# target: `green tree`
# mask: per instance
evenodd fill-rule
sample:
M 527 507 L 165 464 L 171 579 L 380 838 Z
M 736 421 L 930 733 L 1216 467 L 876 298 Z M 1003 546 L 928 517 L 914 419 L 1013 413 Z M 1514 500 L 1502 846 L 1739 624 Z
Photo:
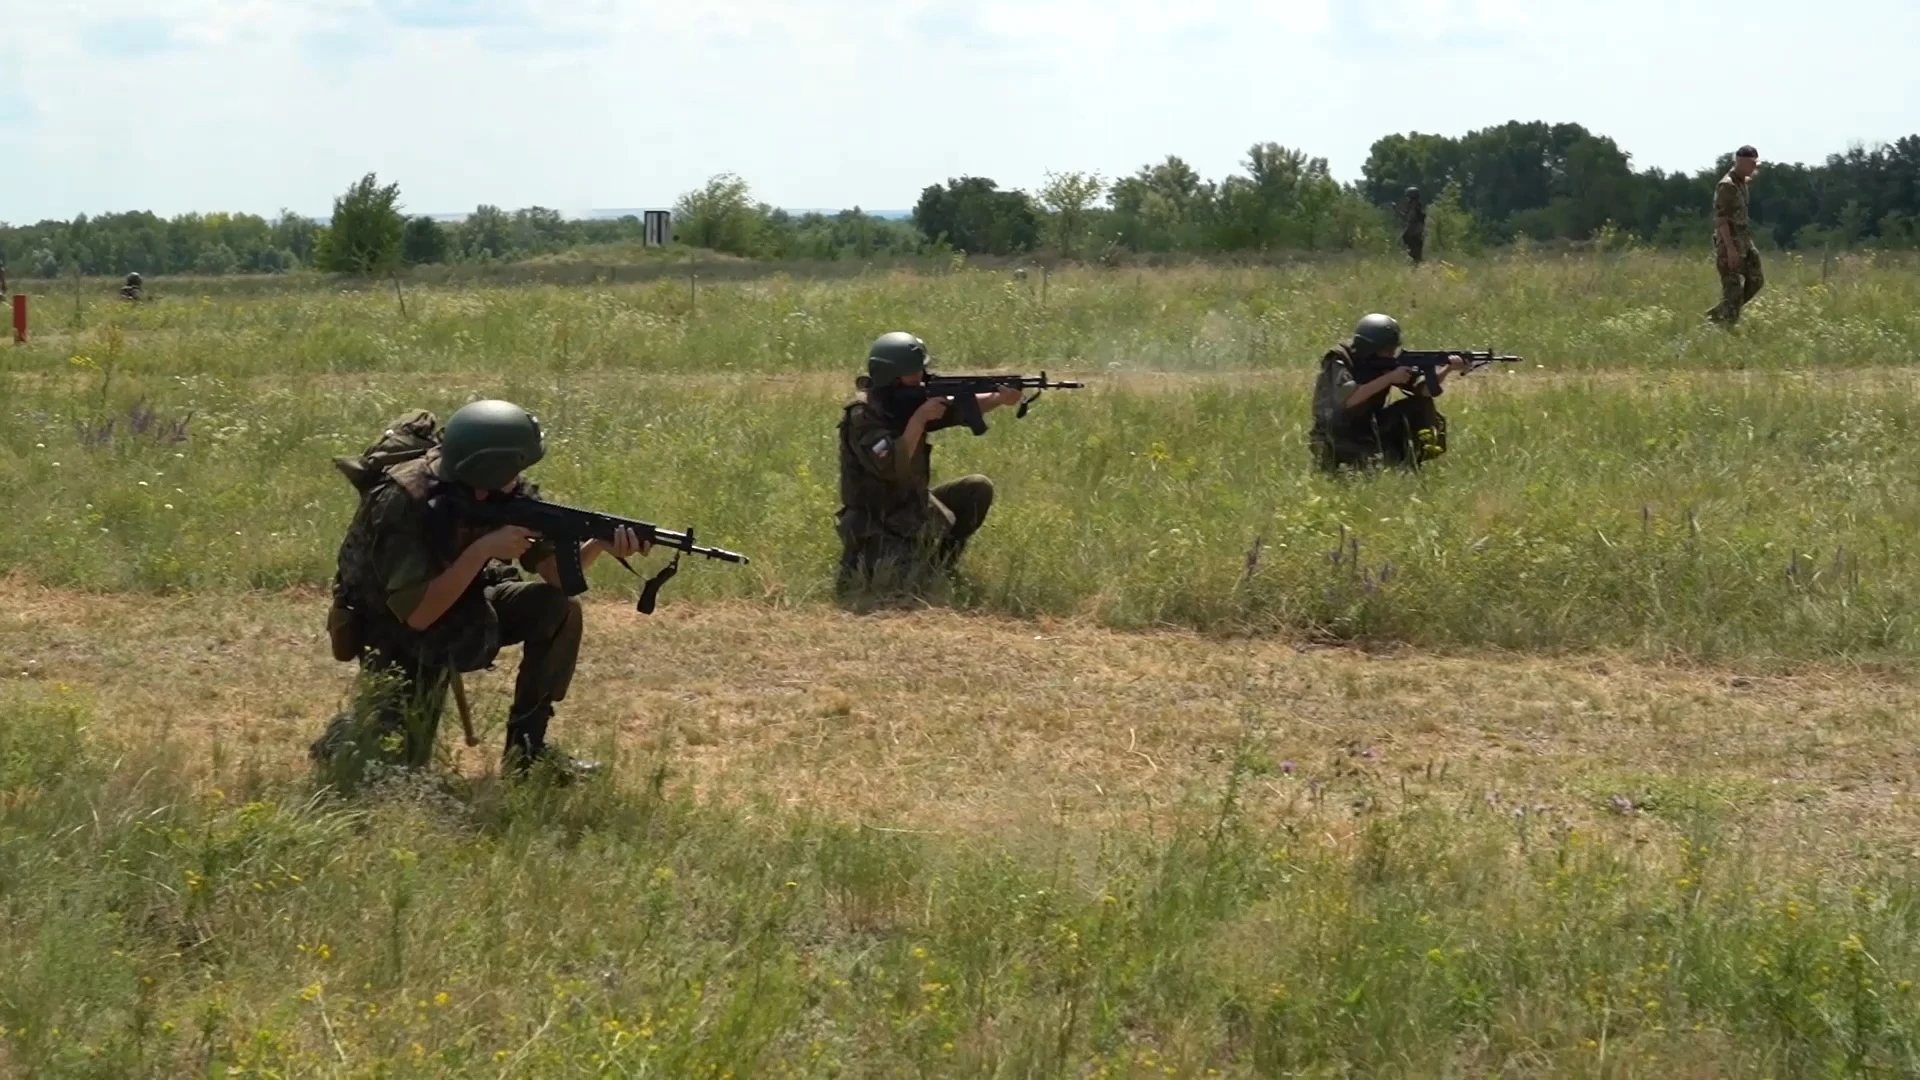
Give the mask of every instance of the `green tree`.
M 409 265 L 435 264 L 445 261 L 450 245 L 446 231 L 439 222 L 428 216 L 422 215 L 410 219 L 406 224 L 402 245 L 404 261 Z
M 234 273 L 238 269 L 239 260 L 235 252 L 225 244 L 221 243 L 201 249 L 194 267 L 195 272 L 203 275 L 218 276 Z
M 1445 187 L 1438 198 L 1433 199 L 1428 205 L 1428 234 L 1430 251 L 1442 254 L 1475 254 L 1483 249 L 1486 238 L 1484 225 L 1464 204 L 1459 183 L 1453 182 Z
M 690 245 L 743 256 L 754 254 L 768 225 L 767 214 L 753 202 L 750 188 L 746 181 L 731 172 L 714 175 L 701 189 L 682 194 L 672 210 L 680 239 Z
M 1032 250 L 1039 242 L 1039 217 L 1032 199 L 1022 190 L 1000 191 L 996 182 L 988 178 L 968 176 L 949 180 L 945 186 L 931 185 L 924 189 L 913 211 L 913 223 L 932 241 L 944 240 L 955 250 L 971 254 L 1005 255 Z
M 399 208 L 397 183 L 379 187 L 374 173 L 370 172 L 334 201 L 332 220 L 316 245 L 315 262 L 317 268 L 328 272 L 373 275 L 393 268 L 400 263 L 406 222 Z
M 1197 250 L 1204 245 L 1201 234 L 1212 216 L 1216 198 L 1215 185 L 1204 181 L 1182 158 L 1170 155 L 1162 163 L 1142 167 L 1135 175 L 1115 181 L 1109 194 L 1115 238 L 1120 245 L 1135 251 Z
M 1064 257 L 1072 258 L 1074 247 L 1088 232 L 1095 206 L 1102 198 L 1106 189 L 1105 181 L 1096 173 L 1071 172 L 1059 175 L 1049 171 L 1038 198 L 1049 212 L 1048 232 L 1054 245 Z

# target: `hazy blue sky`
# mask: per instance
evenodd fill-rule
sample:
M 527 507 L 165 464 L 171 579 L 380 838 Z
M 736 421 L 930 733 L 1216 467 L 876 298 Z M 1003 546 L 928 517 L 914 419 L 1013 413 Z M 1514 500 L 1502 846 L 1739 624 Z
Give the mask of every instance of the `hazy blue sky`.
M 1356 178 L 1371 141 L 1391 131 L 1460 132 L 1516 118 L 1579 122 L 1617 139 L 1640 166 L 1695 169 L 1746 141 L 1770 159 L 1814 161 L 1854 140 L 1877 142 L 1920 131 L 1920 77 L 1906 52 L 1920 37 L 1920 0 L 1609 0 L 679 0 L 0 0 L 0 220 L 16 222 L 126 209 L 328 213 L 332 198 L 366 170 L 398 183 L 410 212 L 463 212 L 484 201 L 510 208 L 662 207 L 715 172 L 738 172 L 764 201 L 794 207 L 909 208 L 924 185 L 968 172 L 1031 188 L 1050 170 L 1097 170 L 1110 178 L 1175 152 L 1210 178 L 1238 169 L 1249 144 L 1269 139 L 1328 158 L 1337 177 Z

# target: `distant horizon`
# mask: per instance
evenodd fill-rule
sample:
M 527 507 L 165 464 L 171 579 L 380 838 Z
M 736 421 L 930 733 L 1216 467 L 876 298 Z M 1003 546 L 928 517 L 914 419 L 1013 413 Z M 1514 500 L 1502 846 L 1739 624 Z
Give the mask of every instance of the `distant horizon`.
M 639 218 L 651 210 L 670 210 L 670 207 L 623 207 L 619 208 L 596 208 L 583 211 L 556 211 L 567 221 L 614 220 L 630 215 Z M 405 218 L 427 217 L 442 223 L 462 222 L 470 218 L 475 211 L 415 213 L 402 209 Z M 869 210 L 862 208 L 861 212 L 870 217 L 894 220 L 911 219 L 911 209 Z M 774 207 L 794 216 L 816 213 L 834 215 L 855 208 L 849 206 L 836 208 L 808 208 Z M 329 225 L 332 217 L 330 212 L 321 214 L 301 213 L 302 217 L 322 225 Z M 0 220 L 0 228 L 26 228 L 38 222 Z M 87 214 L 90 219 L 116 214 L 142 212 L 136 209 Z M 250 213 L 246 211 L 186 211 L 204 216 L 211 213 Z M 532 207 L 516 207 L 511 210 L 501 207 L 509 214 Z M 268 221 L 277 220 L 278 214 L 259 216 Z M 164 219 L 182 216 L 155 214 Z

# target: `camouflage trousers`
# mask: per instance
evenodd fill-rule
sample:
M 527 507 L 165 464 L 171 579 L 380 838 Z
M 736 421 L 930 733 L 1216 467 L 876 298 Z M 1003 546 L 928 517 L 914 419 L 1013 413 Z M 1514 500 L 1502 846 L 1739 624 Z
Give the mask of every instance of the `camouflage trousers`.
M 544 581 L 510 581 L 486 587 L 485 602 L 497 622 L 497 646 L 524 645 L 505 737 L 507 751 L 517 747 L 530 759 L 544 749 L 547 726 L 556 703 L 565 699 L 577 662 L 584 630 L 580 603 Z M 363 654 L 352 709 L 336 717 L 312 748 L 315 758 L 326 756 L 351 738 L 355 720 L 367 725 L 375 739 L 398 741 L 397 756 L 410 767 L 423 767 L 430 759 L 455 664 L 449 660 L 403 649 L 372 647 Z M 464 670 L 492 666 L 485 659 L 471 667 L 459 663 Z
M 929 571 L 951 571 L 971 537 L 983 526 L 995 498 L 991 479 L 977 473 L 934 487 L 930 493 L 929 522 L 918 534 L 903 536 L 866 524 L 868 519 L 854 511 L 843 511 L 839 523 L 842 551 L 837 582 L 842 591 L 859 585 L 884 591 L 915 587 Z
M 1715 265 L 1721 281 L 1722 295 L 1720 302 L 1706 312 L 1710 320 L 1728 325 L 1736 324 L 1743 308 L 1764 287 L 1764 274 L 1760 258 L 1756 249 L 1749 245 L 1738 269 L 1730 270 L 1720 260 L 1720 245 L 1715 243 Z
M 1410 231 L 1403 234 L 1402 241 L 1411 261 L 1415 264 L 1422 263 L 1425 237 L 1424 231 Z
M 1373 417 L 1371 422 L 1321 438 L 1314 446 L 1316 465 L 1323 471 L 1331 473 L 1344 469 L 1365 470 L 1385 464 L 1401 467 L 1415 467 L 1446 453 L 1446 421 L 1429 396 L 1408 396 L 1380 409 Z

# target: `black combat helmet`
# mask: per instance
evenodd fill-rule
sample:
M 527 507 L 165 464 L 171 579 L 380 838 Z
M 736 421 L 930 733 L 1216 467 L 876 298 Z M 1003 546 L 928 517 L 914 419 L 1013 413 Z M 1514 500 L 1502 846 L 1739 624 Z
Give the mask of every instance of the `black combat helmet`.
M 867 373 L 871 388 L 882 388 L 895 384 L 901 377 L 928 370 L 928 351 L 922 339 L 904 331 L 884 333 L 870 344 Z
M 442 432 L 441 455 L 449 476 L 478 490 L 501 490 L 520 472 L 541 460 L 544 455 L 544 439 L 537 419 L 519 406 L 502 400 L 480 400 L 465 405 L 448 417 Z
M 142 276 L 137 272 L 131 272 L 126 276 L 125 284 L 129 286 L 138 286 L 142 284 Z
M 1384 314 L 1372 313 L 1362 318 L 1356 326 L 1353 334 L 1355 342 L 1370 349 L 1367 355 L 1386 355 L 1398 347 L 1401 339 L 1400 328 L 1394 319 Z

